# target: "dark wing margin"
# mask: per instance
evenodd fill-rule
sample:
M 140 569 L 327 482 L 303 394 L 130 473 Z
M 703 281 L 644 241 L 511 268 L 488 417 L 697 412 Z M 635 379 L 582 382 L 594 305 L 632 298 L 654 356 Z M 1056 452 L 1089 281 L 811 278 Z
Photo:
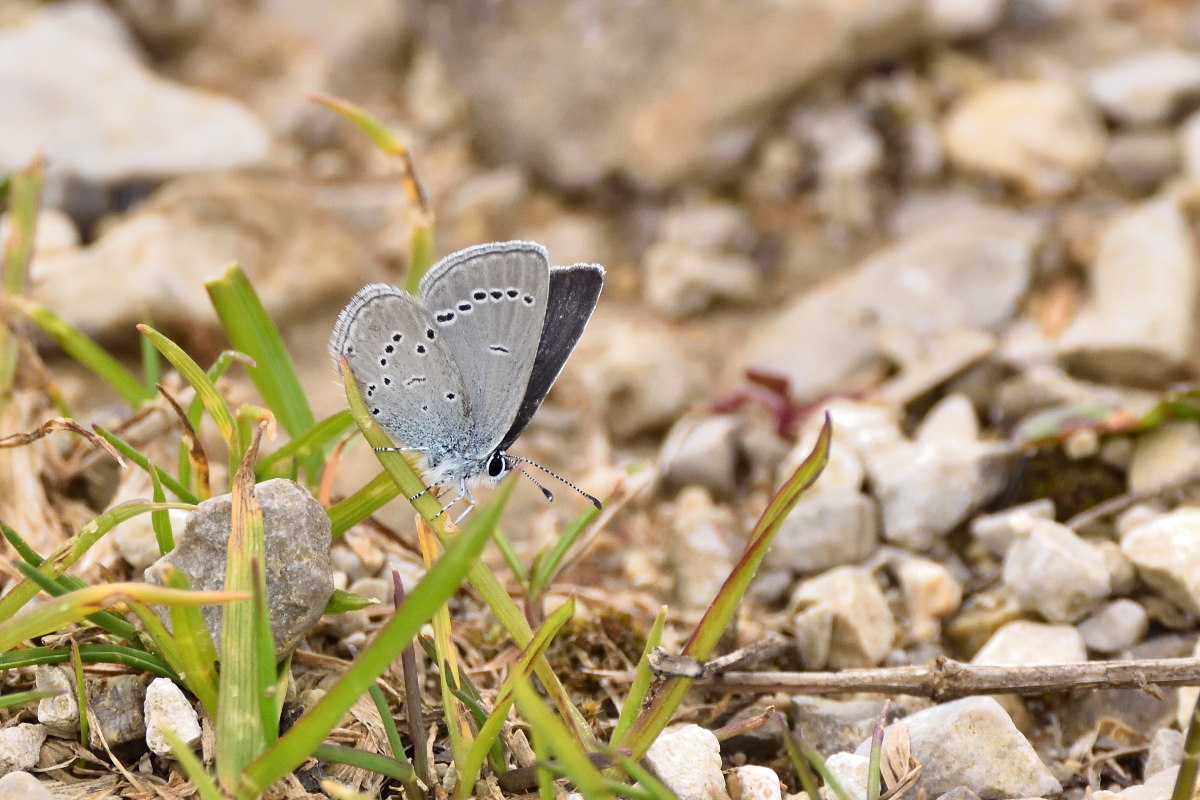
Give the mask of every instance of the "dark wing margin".
M 502 451 L 511 446 L 524 430 L 550 390 L 582 334 L 597 303 L 603 284 L 605 272 L 602 266 L 591 264 L 577 264 L 569 267 L 556 267 L 550 270 L 547 308 L 532 372 L 521 403 L 510 428 L 501 441 L 497 449 Z

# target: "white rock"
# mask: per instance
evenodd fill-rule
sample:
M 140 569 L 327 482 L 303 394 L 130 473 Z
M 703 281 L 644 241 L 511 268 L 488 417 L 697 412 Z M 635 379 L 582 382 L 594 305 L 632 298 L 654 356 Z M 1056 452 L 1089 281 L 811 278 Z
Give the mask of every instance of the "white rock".
M 687 608 L 706 608 L 730 574 L 736 562 L 737 553 L 732 538 L 732 519 L 728 509 L 715 503 L 703 488 L 692 486 L 681 491 L 676 501 L 671 526 L 672 535 L 668 545 L 668 561 L 674 581 L 674 597 L 676 602 Z
M 701 312 L 718 300 L 750 301 L 760 297 L 761 271 L 749 254 L 755 238 L 754 230 L 745 211 L 731 204 L 710 204 L 670 211 L 664 221 L 658 239 L 647 251 L 644 258 L 647 301 L 668 316 L 681 317 Z
M 884 538 L 915 550 L 925 550 L 997 495 L 1008 483 L 1013 451 L 1003 444 L 938 442 L 934 443 L 904 443 L 875 452 L 866 463 L 874 492 L 881 506 Z
M 1005 8 L 1005 0 L 924 0 L 924 12 L 935 34 L 952 39 L 979 35 L 987 32 L 997 25 Z
M 1017 599 L 1022 609 L 1037 613 L 1050 622 L 1076 622 L 1099 605 L 1111 592 L 1109 569 L 1103 554 L 1068 528 L 1053 521 L 1035 519 L 1027 535 L 1017 539 L 1008 550 L 1004 560 L 1003 581 Z
M 975 517 L 970 524 L 970 533 L 977 539 L 994 555 L 1003 557 L 1015 539 L 1031 530 L 1034 520 L 1053 520 L 1056 513 L 1054 501 L 1049 498 L 1043 498 L 1021 505 L 1011 507 L 1002 511 Z
M 1023 620 L 1015 620 L 1000 627 L 974 656 L 970 663 L 982 665 L 1037 665 L 1086 662 L 1087 658 L 1086 648 L 1082 637 L 1076 628 L 1069 625 L 1036 623 Z
M 1200 615 L 1200 509 L 1184 507 L 1162 515 L 1138 527 L 1126 535 L 1121 542 L 1122 551 L 1133 562 L 1140 579 L 1193 616 Z
M 246 109 L 232 100 L 189 89 L 163 80 L 141 63 L 120 20 L 104 4 L 81 1 L 43 6 L 23 23 L 0 30 L 0 97 L 7 112 L 0 121 L 0 173 L 23 167 L 40 150 L 56 171 L 103 183 L 229 169 L 259 162 L 267 152 L 269 137 L 263 125 Z M 103 98 L 95 92 L 95 86 L 106 87 Z M 111 103 L 111 97 L 127 98 L 127 102 Z
M 961 605 L 963 594 L 962 586 L 944 566 L 932 560 L 918 557 L 906 557 L 898 560 L 893 569 L 905 601 L 911 635 L 916 641 L 931 642 L 936 640 L 940 632 L 940 621 L 957 611 Z
M 980 425 L 971 401 L 962 393 L 953 393 L 947 395 L 937 402 L 924 417 L 916 430 L 915 438 L 919 443 L 958 442 L 975 442 L 979 439 Z
M 911 790 L 934 798 L 961 785 L 986 798 L 1019 798 L 1046 797 L 1060 793 L 1062 788 L 998 702 L 992 697 L 970 697 L 935 706 L 910 715 L 885 729 L 885 750 L 896 725 L 906 725 L 910 738 L 912 756 L 924 765 L 921 776 Z M 871 744 L 869 739 L 861 744 L 856 752 L 860 755 L 867 755 Z
M 6 775 L 12 772 L 31 769 L 37 764 L 41 747 L 47 735 L 47 728 L 41 724 L 21 723 L 11 727 L 0 729 L 0 775 Z
M 672 792 L 681 800 L 730 800 L 721 769 L 720 745 L 713 732 L 696 725 L 686 725 L 662 734 L 649 746 L 644 761 L 645 766 Z
M 727 787 L 731 800 L 782 800 L 781 782 L 777 774 L 770 768 L 753 765 L 745 765 L 732 769 L 727 778 Z
M 1078 0 L 1009 0 L 1005 12 L 1007 21 L 1018 27 L 1035 30 L 1063 23 L 1069 20 L 1075 12 Z
M 814 574 L 839 566 L 861 562 L 877 550 L 879 538 L 879 514 L 873 499 L 856 490 L 835 489 L 814 492 L 801 498 L 785 520 L 777 533 L 767 558 L 772 567 L 785 567 L 798 574 Z
M 1122 598 L 1103 605 L 1077 625 L 1078 629 L 1087 647 L 1091 650 L 1107 654 L 1117 653 L 1134 645 L 1146 634 L 1149 624 L 1148 616 L 1144 608 L 1138 603 L 1130 599 Z
M 870 757 L 846 752 L 831 754 L 825 762 L 827 768 L 851 800 L 865 800 L 869 771 Z M 823 786 L 818 790 L 822 800 L 838 800 L 838 795 L 827 786 Z
M 1069 84 L 1046 80 L 1005 80 L 987 83 L 952 109 L 943 125 L 943 135 L 949 157 L 958 167 L 1012 180 L 1028 195 L 1036 197 L 1059 195 L 1073 188 L 1080 177 L 1100 165 L 1104 152 L 1105 132 L 1100 120 L 1085 100 Z
M 1164 770 L 1179 766 L 1183 753 L 1183 741 L 1184 735 L 1182 731 L 1164 727 L 1155 732 L 1148 751 L 1143 774 L 1147 777 L 1153 776 Z
M 16 771 L 7 774 L 0 778 L 0 800 L 55 800 L 55 795 L 35 777 L 28 772 Z
M 1128 472 L 1128 486 L 1131 493 L 1159 487 L 1171 481 L 1200 471 L 1200 425 L 1190 420 L 1166 423 L 1138 437 Z
M 1165 121 L 1183 99 L 1200 93 L 1200 55 L 1176 49 L 1162 48 L 1136 55 L 1092 71 L 1088 77 L 1088 89 L 1096 103 L 1110 116 L 1120 122 L 1136 125 Z
M 897 627 L 887 601 L 871 573 L 866 570 L 848 566 L 835 568 L 823 574 L 804 581 L 792 596 L 792 606 L 798 610 L 798 617 L 817 615 L 829 618 L 827 654 L 824 666 L 834 669 L 877 666 L 893 646 Z M 809 668 L 821 668 L 808 663 Z
M 146 742 L 152 752 L 160 756 L 173 756 L 173 752 L 164 735 L 164 731 L 170 731 L 191 749 L 200 741 L 201 728 L 198 716 L 194 708 L 176 684 L 168 678 L 153 679 L 147 688 L 144 706 L 146 726 Z
M 1115 522 L 1115 527 L 1118 537 L 1122 539 L 1143 525 L 1159 518 L 1165 513 L 1164 509 L 1153 503 L 1139 503 L 1134 505 L 1117 515 Z
M 39 700 L 37 710 L 38 722 L 46 726 L 47 730 L 61 736 L 77 736 L 79 732 L 79 707 L 75 694 L 75 685 L 74 676 L 61 666 L 53 665 L 38 665 L 35 674 L 35 690 L 58 690 L 61 694 Z
M 1178 135 L 1180 139 L 1180 148 L 1184 174 L 1191 178 L 1200 177 L 1200 111 L 1191 114 L 1178 129 Z
M 700 486 L 717 495 L 727 497 L 734 495 L 747 476 L 744 472 L 745 456 L 741 449 L 739 439 L 742 426 L 740 418 L 726 414 L 708 414 L 701 416 L 691 415 L 681 418 L 672 428 L 665 440 L 659 454 L 659 471 L 666 486 L 675 488 L 691 485 Z
M 1161 196 L 1122 211 L 1104 231 L 1090 273 L 1088 298 L 1083 308 L 1057 341 L 1061 352 L 1076 373 L 1109 381 L 1160 386 L 1183 374 L 1193 354 L 1196 335 L 1196 304 L 1194 295 L 1200 287 L 1200 274 L 1190 224 L 1175 197 Z

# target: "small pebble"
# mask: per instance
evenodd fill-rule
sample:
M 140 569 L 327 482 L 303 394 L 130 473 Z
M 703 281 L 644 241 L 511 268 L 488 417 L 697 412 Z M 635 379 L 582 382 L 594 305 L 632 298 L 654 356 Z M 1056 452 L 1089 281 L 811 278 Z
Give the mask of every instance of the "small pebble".
M 1088 661 L 1083 637 L 1073 625 L 1039 623 L 1022 620 L 1015 620 L 1000 627 L 975 655 L 971 660 L 971 664 L 990 665 L 1030 665 L 1076 663 Z
M 0 800 L 55 800 L 55 794 L 30 773 L 22 771 L 13 771 L 0 778 Z
M 47 735 L 47 728 L 41 724 L 21 723 L 11 727 L 0 729 L 0 774 L 6 774 L 20 770 L 28 770 L 37 765 L 41 747 Z
M 644 759 L 645 766 L 680 800 L 730 800 L 722 770 L 719 741 L 712 732 L 693 723 L 663 733 L 651 744 Z
M 774 770 L 763 766 L 745 765 L 731 770 L 727 778 L 727 787 L 731 800 L 782 800 L 781 782 Z
M 146 742 L 152 752 L 160 756 L 173 756 L 174 752 L 162 732 L 169 730 L 188 748 L 193 748 L 200 740 L 201 728 L 197 712 L 177 685 L 169 679 L 160 677 L 153 680 L 147 688 L 144 706 L 146 726 Z
M 1085 643 L 1090 650 L 1106 654 L 1114 654 L 1131 647 L 1145 636 L 1149 626 L 1148 616 L 1144 608 L 1138 603 L 1130 599 L 1122 598 L 1104 604 L 1077 625 L 1078 629 Z

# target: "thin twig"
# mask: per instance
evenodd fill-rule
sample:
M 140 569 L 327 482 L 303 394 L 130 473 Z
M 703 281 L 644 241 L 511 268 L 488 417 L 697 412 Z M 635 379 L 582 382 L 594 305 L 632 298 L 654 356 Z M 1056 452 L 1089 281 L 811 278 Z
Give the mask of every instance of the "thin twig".
M 1138 503 L 1157 499 L 1163 496 L 1190 488 L 1200 483 L 1200 469 L 1186 474 L 1156 486 L 1129 492 L 1111 498 L 1075 515 L 1065 523 L 1066 527 L 1079 531 L 1106 517 L 1115 515 Z
M 1041 694 L 1085 689 L 1126 688 L 1149 690 L 1155 686 L 1200 685 L 1200 658 L 1158 659 L 1127 661 L 1102 661 L 1049 665 L 1017 666 L 973 665 L 943 658 L 928 666 L 848 670 L 840 672 L 729 672 L 696 680 L 696 686 L 760 693 L 782 691 L 806 694 L 832 694 L 862 692 L 896 693 L 923 696 L 939 701 L 980 694 Z M 587 674 L 616 681 L 631 681 L 634 673 L 622 671 L 584 670 Z

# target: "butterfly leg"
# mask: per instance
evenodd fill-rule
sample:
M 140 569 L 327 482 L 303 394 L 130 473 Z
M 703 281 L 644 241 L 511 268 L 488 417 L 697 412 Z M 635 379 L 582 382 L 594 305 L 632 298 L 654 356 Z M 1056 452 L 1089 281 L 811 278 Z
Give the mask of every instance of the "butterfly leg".
M 455 527 L 458 527 L 462 520 L 466 518 L 468 514 L 472 511 L 476 503 L 470 488 L 464 481 L 461 485 L 461 492 L 459 496 L 456 500 L 461 499 L 464 495 L 469 503 L 466 508 L 454 521 Z

